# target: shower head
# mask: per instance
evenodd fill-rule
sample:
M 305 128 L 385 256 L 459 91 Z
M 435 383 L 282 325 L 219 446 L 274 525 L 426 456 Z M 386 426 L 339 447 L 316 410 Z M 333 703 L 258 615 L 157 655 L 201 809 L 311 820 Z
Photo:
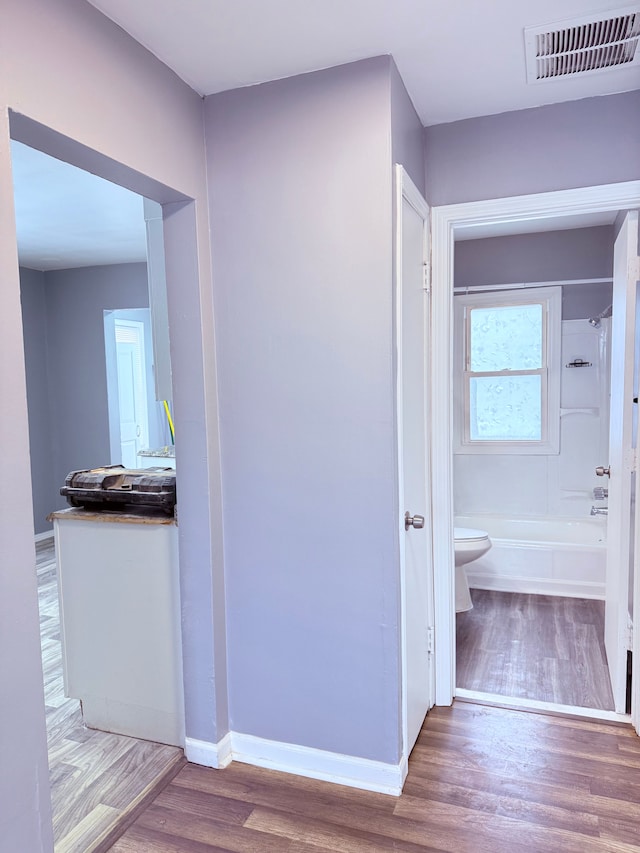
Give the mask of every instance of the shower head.
M 588 319 L 590 325 L 595 328 L 599 328 L 601 324 L 601 320 L 605 318 L 611 317 L 612 311 L 612 305 L 610 305 L 596 316 Z

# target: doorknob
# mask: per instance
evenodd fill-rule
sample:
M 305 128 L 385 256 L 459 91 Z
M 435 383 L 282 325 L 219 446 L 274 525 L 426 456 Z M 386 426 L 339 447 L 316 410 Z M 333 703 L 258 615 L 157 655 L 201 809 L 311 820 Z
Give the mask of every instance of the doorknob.
M 597 476 L 610 476 L 610 468 L 608 467 L 598 466 L 595 470 Z
M 404 516 L 405 520 L 405 530 L 407 530 L 412 526 L 416 529 L 423 529 L 425 521 L 424 517 L 419 515 L 411 516 L 409 512 L 407 511 Z

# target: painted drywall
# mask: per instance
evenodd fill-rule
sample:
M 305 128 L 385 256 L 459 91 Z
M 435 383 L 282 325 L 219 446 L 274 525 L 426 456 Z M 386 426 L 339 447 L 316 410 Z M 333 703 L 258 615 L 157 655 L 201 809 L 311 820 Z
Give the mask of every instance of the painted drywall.
M 5 551 L 0 574 L 0 668 L 3 672 L 0 798 L 0 835 L 7 850 L 51 851 L 52 839 L 35 578 L 26 391 L 9 143 L 10 127 L 15 138 L 102 175 L 163 204 L 181 203 L 190 215 L 191 240 L 167 239 L 170 322 L 176 424 L 179 446 L 178 489 L 182 481 L 180 543 L 187 734 L 214 742 L 227 731 L 224 633 L 221 511 L 215 356 L 206 183 L 201 99 L 153 56 L 83 0 L 25 0 L 3 13 L 0 34 L 0 275 L 0 383 L 4 406 L 12 416 L 1 420 L 0 443 L 10 450 L 3 459 L 5 480 L 13 485 L 0 496 L 0 535 Z M 164 226 L 170 232 L 176 219 Z
M 511 112 L 428 127 L 425 131 L 425 164 L 428 200 L 432 206 L 634 180 L 640 178 L 640 90 L 630 92 Z
M 482 285 L 611 278 L 613 271 L 613 225 L 518 235 L 455 242 L 454 287 Z M 611 303 L 612 283 L 580 284 L 563 286 L 563 300 L 562 315 L 565 320 L 585 318 L 597 315 Z
M 29 425 L 29 438 L 34 527 L 36 533 L 41 533 L 50 528 L 45 516 L 53 509 L 52 500 L 53 470 L 48 383 L 47 320 L 45 286 L 45 276 L 43 272 L 20 268 L 20 290 L 24 339 L 25 369 L 26 373 Z
M 391 141 L 388 57 L 384 57 L 211 97 L 205 103 L 219 365 L 224 495 L 230 715 L 232 731 L 388 762 L 399 761 L 399 690 L 397 510 L 393 406 L 391 253 Z
M 391 106 L 392 158 L 394 164 L 399 164 L 403 166 L 418 189 L 424 195 L 425 187 L 423 127 L 394 62 L 390 62 Z

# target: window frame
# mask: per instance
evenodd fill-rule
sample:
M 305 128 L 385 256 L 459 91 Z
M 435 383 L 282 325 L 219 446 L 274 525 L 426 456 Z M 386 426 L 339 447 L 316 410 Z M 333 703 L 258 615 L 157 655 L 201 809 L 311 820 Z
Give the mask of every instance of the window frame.
M 454 367 L 456 379 L 454 386 L 454 452 L 465 454 L 558 455 L 560 450 L 560 381 L 562 289 L 559 285 L 477 293 L 467 292 L 454 295 Z M 469 321 L 470 311 L 476 308 L 499 308 L 536 304 L 542 305 L 542 368 L 530 370 L 474 371 L 469 370 L 471 325 Z M 507 440 L 471 439 L 470 432 L 471 398 L 470 390 L 471 378 L 490 376 L 516 376 L 520 375 L 541 375 L 541 440 Z

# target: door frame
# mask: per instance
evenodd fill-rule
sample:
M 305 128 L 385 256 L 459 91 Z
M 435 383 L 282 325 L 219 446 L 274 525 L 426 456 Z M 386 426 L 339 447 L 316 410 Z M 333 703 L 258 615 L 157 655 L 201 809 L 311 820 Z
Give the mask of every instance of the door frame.
M 615 708 L 620 713 L 624 713 L 627 695 L 627 673 L 628 597 L 631 556 L 637 564 L 637 550 L 634 546 L 635 517 L 629 525 L 633 491 L 634 445 L 633 427 L 634 413 L 631 405 L 624 404 L 638 394 L 635 385 L 635 358 L 637 334 L 637 296 L 635 282 L 631 285 L 630 279 L 637 276 L 638 232 L 638 211 L 634 210 L 619 215 L 616 225 L 621 227 L 615 237 L 614 250 L 610 361 L 612 377 L 618 377 L 618 381 L 611 383 L 609 429 L 609 450 L 606 465 L 610 467 L 614 476 L 608 480 L 609 492 L 609 519 L 607 527 L 607 579 L 605 595 L 605 634 L 604 641 L 611 679 Z
M 604 185 L 440 206 L 431 208 L 432 285 L 431 332 L 432 351 L 430 381 L 432 400 L 438 404 L 431 407 L 432 494 L 437 496 L 432 519 L 434 544 L 435 643 L 436 705 L 450 705 L 455 695 L 455 618 L 453 530 L 452 428 L 453 300 L 454 244 L 456 235 L 472 233 L 477 227 L 502 224 L 506 235 L 510 224 L 620 211 L 640 207 L 640 180 Z M 640 700 L 640 630 L 635 630 L 632 698 Z M 636 575 L 634 586 L 634 613 L 640 613 L 640 578 Z M 640 709 L 632 699 L 632 719 L 637 726 Z
M 406 593 L 405 531 L 404 526 L 403 419 L 404 415 L 403 390 L 403 364 L 402 347 L 403 335 L 402 312 L 403 274 L 402 238 L 402 212 L 403 200 L 407 202 L 423 220 L 423 262 L 425 266 L 425 285 L 428 285 L 429 243 L 430 217 L 429 206 L 401 164 L 394 164 L 394 265 L 395 349 L 395 387 L 396 403 L 398 518 L 398 548 L 400 572 L 401 679 L 402 749 L 400 765 L 404 780 L 408 769 L 409 745 L 408 718 L 408 663 Z M 435 703 L 435 667 L 432 659 L 430 670 L 430 708 Z M 434 504 L 431 484 L 427 480 L 425 484 L 426 512 L 431 512 Z M 429 376 L 428 358 L 430 347 L 427 338 L 425 350 L 425 377 Z M 427 386 L 426 393 L 428 399 L 425 424 L 429 430 L 430 394 Z M 424 434 L 426 453 L 429 454 L 428 434 Z M 433 585 L 430 586 L 431 608 L 434 604 Z M 426 326 L 425 316 L 425 340 L 430 331 Z M 431 561 L 433 568 L 433 555 Z
M 120 316 L 121 312 L 115 311 L 113 320 L 115 343 L 116 369 L 115 373 L 116 387 L 107 389 L 109 394 L 115 391 L 118 407 L 119 448 L 122 454 L 122 420 L 119 403 L 120 399 L 120 383 L 118 367 L 118 327 L 125 327 L 137 329 L 138 334 L 137 344 L 140 355 L 141 388 L 135 388 L 134 393 L 142 414 L 142 429 L 136 441 L 137 449 L 149 447 L 149 426 L 147 368 L 147 345 L 145 331 L 145 324 L 143 320 Z M 132 467 L 139 468 L 139 462 L 136 451 L 136 464 Z

